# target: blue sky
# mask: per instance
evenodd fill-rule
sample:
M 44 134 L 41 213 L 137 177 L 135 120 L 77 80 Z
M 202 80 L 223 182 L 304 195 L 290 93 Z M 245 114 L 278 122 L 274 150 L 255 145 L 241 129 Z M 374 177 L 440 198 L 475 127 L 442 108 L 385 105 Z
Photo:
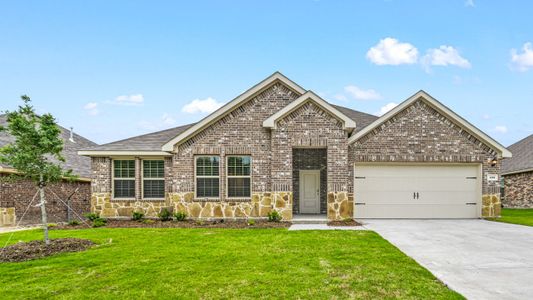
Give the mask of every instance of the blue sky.
M 278 69 L 306 89 L 311 89 L 331 102 L 376 115 L 423 89 L 503 144 L 508 146 L 533 132 L 533 50 L 532 1 L 470 1 L 458 0 L 436 1 L 316 1 L 96 1 L 1 1 L 0 7 L 0 110 L 15 109 L 21 94 L 31 95 L 38 112 L 51 112 L 64 127 L 75 126 L 75 131 L 97 142 L 102 143 L 197 121 L 219 105 L 228 101 Z

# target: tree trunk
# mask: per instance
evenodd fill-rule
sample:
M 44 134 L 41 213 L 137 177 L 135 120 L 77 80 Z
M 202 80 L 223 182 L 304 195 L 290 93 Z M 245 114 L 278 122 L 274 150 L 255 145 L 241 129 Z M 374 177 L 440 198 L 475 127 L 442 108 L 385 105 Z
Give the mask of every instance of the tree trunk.
M 45 184 L 44 183 L 43 176 L 41 173 L 40 177 L 39 186 L 40 199 L 41 215 L 44 233 L 44 240 L 46 245 L 49 245 L 50 243 L 48 235 L 48 231 L 47 216 L 45 204 L 46 203 L 44 189 Z

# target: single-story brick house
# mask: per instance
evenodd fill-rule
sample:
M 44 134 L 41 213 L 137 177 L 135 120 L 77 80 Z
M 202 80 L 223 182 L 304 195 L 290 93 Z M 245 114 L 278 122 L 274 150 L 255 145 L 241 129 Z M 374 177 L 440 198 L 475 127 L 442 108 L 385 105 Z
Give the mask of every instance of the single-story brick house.
M 507 149 L 423 91 L 418 92 L 384 115 L 378 117 L 331 104 L 309 90 L 304 89 L 277 71 L 197 123 L 131 138 L 87 149 L 78 154 L 92 157 L 92 210 L 104 217 L 130 217 L 133 210 L 142 210 L 149 216 L 155 216 L 163 208 L 186 212 L 190 218 L 262 218 L 273 210 L 278 211 L 286 221 L 298 214 L 322 214 L 333 220 L 348 218 L 472 218 L 500 215 L 499 179 L 501 160 L 512 155 Z
M 502 162 L 502 168 L 501 172 L 504 184 L 504 198 L 502 201 L 503 207 L 520 208 L 533 208 L 533 134 L 508 147 L 508 149 L 513 152 L 513 157 Z
M 64 148 L 62 153 L 65 159 L 61 164 L 64 169 L 72 169 L 73 173 L 79 176 L 76 181 L 63 181 L 48 185 L 45 189 L 46 205 L 49 222 L 66 222 L 69 218 L 78 219 L 82 214 L 90 211 L 90 201 L 91 191 L 90 187 L 91 167 L 91 159 L 77 155 L 78 150 L 96 146 L 97 144 L 67 129 L 60 126 L 62 138 L 64 142 Z M 17 176 L 17 171 L 8 165 L 0 164 L 0 226 L 12 226 L 18 224 L 37 224 L 41 222 L 41 208 L 36 206 L 39 202 L 39 197 L 33 198 L 37 190 L 35 183 Z M 14 137 L 4 132 L 0 132 L 0 148 L 14 141 Z M 0 125 L 7 126 L 7 121 L 6 115 L 0 115 Z M 69 212 L 64 202 L 69 203 L 73 209 Z

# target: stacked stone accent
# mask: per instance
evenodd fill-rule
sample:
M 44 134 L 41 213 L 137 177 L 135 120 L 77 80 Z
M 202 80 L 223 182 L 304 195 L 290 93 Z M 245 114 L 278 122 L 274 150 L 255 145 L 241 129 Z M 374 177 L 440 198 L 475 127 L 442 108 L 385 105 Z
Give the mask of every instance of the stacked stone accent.
M 0 226 L 12 226 L 16 225 L 16 220 L 15 207 L 0 207 Z
M 504 199 L 503 203 L 504 207 L 515 208 L 533 208 L 533 171 L 525 172 L 507 175 L 503 176 L 504 178 Z
M 353 193 L 343 192 L 329 192 L 328 195 L 328 212 L 327 214 L 328 220 L 341 220 L 349 218 L 353 218 L 354 208 L 354 200 Z
M 192 192 L 186 193 L 168 193 L 165 201 L 121 201 L 111 200 L 111 193 L 93 193 L 92 202 L 92 212 L 96 213 L 102 217 L 109 218 L 131 218 L 134 211 L 143 212 L 147 218 L 156 218 L 160 212 L 164 209 L 174 212 L 185 212 L 189 218 L 196 219 L 237 219 L 260 218 L 266 218 L 271 211 L 275 210 L 281 215 L 283 220 L 292 220 L 292 192 L 256 193 L 252 195 L 251 201 L 196 201 Z
M 482 165 L 482 205 L 482 217 L 499 217 L 500 209 L 499 182 L 487 182 L 487 173 L 500 174 L 500 162 L 493 166 L 488 162 L 493 158 L 498 156 L 497 152 L 466 131 L 422 100 L 418 100 L 390 119 L 352 144 L 350 148 L 350 157 L 355 163 L 356 168 L 358 162 L 406 162 L 429 163 L 474 163 Z

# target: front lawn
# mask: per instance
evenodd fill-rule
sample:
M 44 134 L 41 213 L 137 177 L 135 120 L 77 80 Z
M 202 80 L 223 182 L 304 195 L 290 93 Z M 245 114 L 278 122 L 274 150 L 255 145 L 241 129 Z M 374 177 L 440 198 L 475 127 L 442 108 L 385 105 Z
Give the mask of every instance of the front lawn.
M 533 209 L 517 209 L 503 208 L 501 214 L 501 218 L 495 218 L 489 220 L 494 221 L 509 223 L 529 226 L 533 226 Z
M 463 298 L 458 294 L 448 289 L 430 273 L 375 233 L 368 231 L 288 231 L 284 229 L 124 229 L 100 228 L 81 230 L 63 230 L 51 231 L 51 238 L 72 237 L 91 239 L 99 245 L 84 252 L 62 254 L 42 259 L 20 263 L 0 263 L 0 293 L 2 299 L 23 298 L 29 299 L 34 298 L 96 299 L 101 298 L 181 298 L 188 299 L 237 298 L 241 299 L 274 298 L 281 299 L 410 298 L 426 299 L 447 298 Z M 11 243 L 41 238 L 43 234 L 39 230 L 15 232 Z M 1 234 L 0 247 L 4 245 L 10 234 Z

